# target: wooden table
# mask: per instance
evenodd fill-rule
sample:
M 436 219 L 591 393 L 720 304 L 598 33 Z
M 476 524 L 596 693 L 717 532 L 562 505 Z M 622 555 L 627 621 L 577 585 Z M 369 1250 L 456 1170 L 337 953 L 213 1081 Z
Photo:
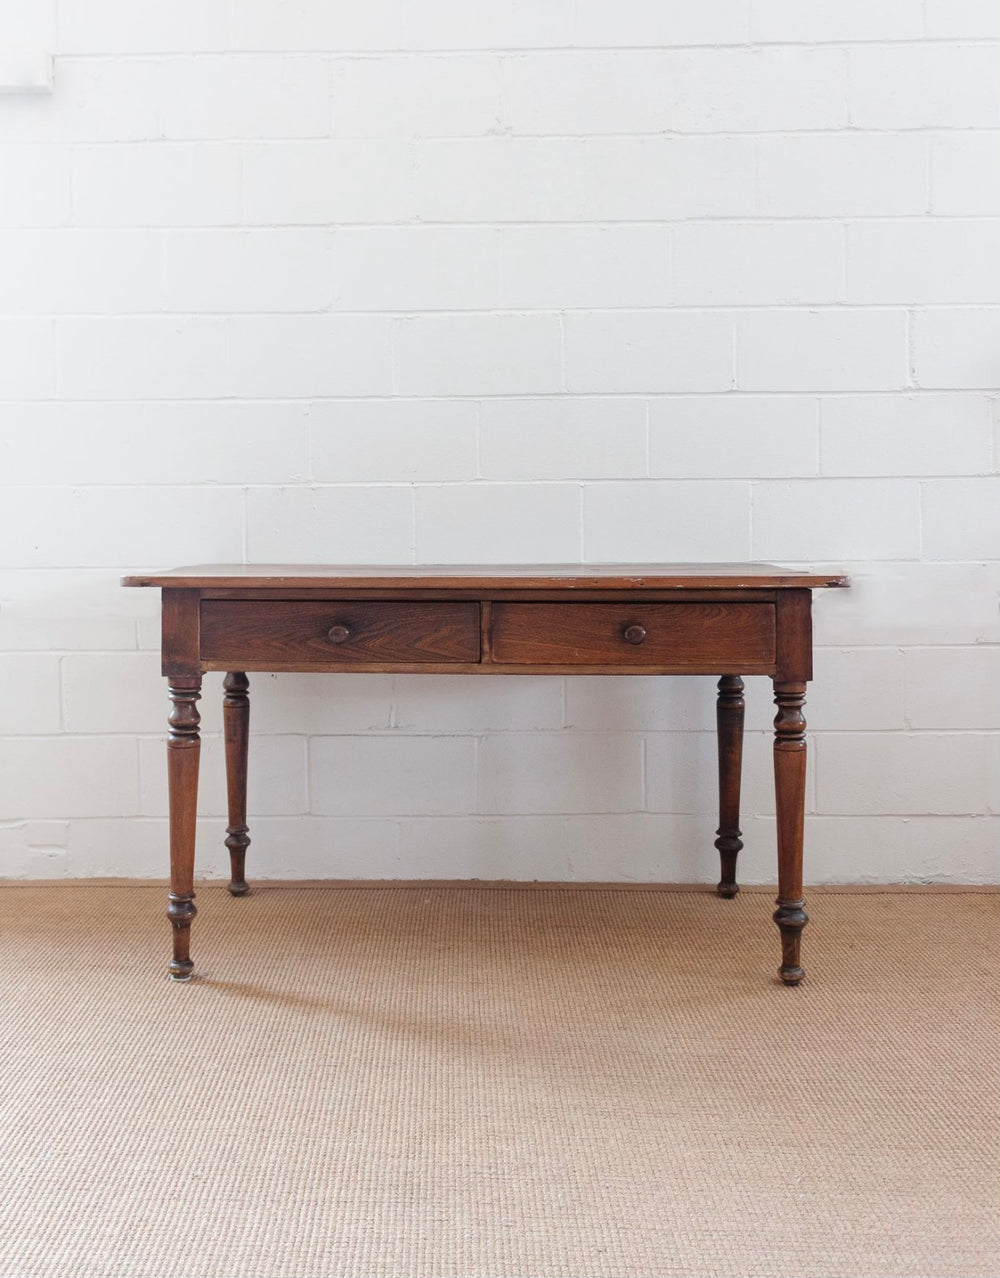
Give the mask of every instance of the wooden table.
M 194 915 L 194 860 L 200 742 L 198 700 L 204 671 L 224 671 L 224 729 L 228 795 L 229 892 L 238 897 L 250 891 L 245 876 L 249 708 L 247 671 L 503 674 L 719 674 L 717 708 L 720 814 L 715 844 L 721 859 L 720 897 L 737 894 L 736 861 L 742 844 L 739 820 L 745 673 L 772 676 L 776 706 L 774 753 L 777 823 L 778 895 L 774 916 L 782 942 L 781 980 L 791 986 L 801 981 L 800 938 L 805 922 L 802 868 L 806 751 L 804 701 L 812 671 L 811 590 L 849 584 L 844 575 L 799 573 L 770 565 L 706 564 L 513 567 L 343 567 L 300 565 L 207 565 L 123 578 L 123 585 L 156 587 L 162 590 L 162 665 L 170 699 L 168 758 L 171 887 L 167 912 L 173 931 L 172 977 L 182 982 L 191 978 L 190 929 Z

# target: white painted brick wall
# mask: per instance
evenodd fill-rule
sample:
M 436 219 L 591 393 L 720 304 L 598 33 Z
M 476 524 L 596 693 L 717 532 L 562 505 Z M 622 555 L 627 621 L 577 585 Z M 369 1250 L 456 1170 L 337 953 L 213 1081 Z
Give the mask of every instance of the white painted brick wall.
M 729 314 L 708 312 L 605 312 L 583 311 L 567 314 L 564 321 L 566 390 L 579 393 L 697 391 L 729 390 L 734 386 L 733 321 Z
M 542 399 L 518 399 L 500 398 L 482 403 L 479 436 L 479 464 L 481 477 L 510 480 L 637 478 L 647 475 L 647 405 L 640 397 L 594 397 L 583 398 L 553 397 Z
M 912 318 L 912 371 L 914 383 L 922 389 L 956 389 L 969 388 L 994 389 L 1000 379 L 1000 308 L 935 308 L 919 311 Z
M 851 132 L 761 134 L 758 146 L 759 169 L 758 212 L 766 218 L 808 217 L 826 220 L 847 217 L 915 215 L 928 211 L 928 147 L 925 133 Z M 931 147 L 941 147 L 939 167 L 968 165 L 969 160 L 951 156 L 952 140 L 979 142 L 983 135 L 963 133 L 934 136 Z M 958 183 L 949 171 L 942 176 L 943 197 L 955 200 Z M 967 183 L 978 199 L 988 187 L 972 179 Z
M 990 0 L 926 0 L 927 24 L 927 35 L 937 38 L 1000 38 L 1000 13 Z
M 311 738 L 309 754 L 310 811 L 320 815 L 387 816 L 403 811 L 415 815 L 460 815 L 476 810 L 476 768 L 477 738 L 468 734 L 425 736 L 408 733 L 404 735 L 355 737 L 345 736 Z
M 165 874 L 164 688 L 157 672 L 157 597 L 116 586 L 121 571 L 197 561 L 574 561 L 756 558 L 849 569 L 855 588 L 816 599 L 816 677 L 810 696 L 808 876 L 811 881 L 995 880 L 1000 722 L 1000 273 L 1000 9 L 993 0 L 424 0 L 56 1 L 54 91 L 0 95 L 0 876 Z M 714 680 L 254 676 L 251 870 L 262 877 L 484 877 L 714 881 Z M 769 682 L 748 679 L 743 879 L 774 879 Z M 225 873 L 221 676 L 205 678 L 199 873 Z
M 819 401 L 816 397 L 794 396 L 666 396 L 649 401 L 649 453 L 650 475 L 665 478 L 762 478 L 782 476 L 801 478 L 818 473 Z
M 337 315 L 256 315 L 235 316 L 226 324 L 227 356 L 224 360 L 225 395 L 243 394 L 262 399 L 295 399 L 308 387 L 309 393 L 324 396 L 391 394 L 393 378 L 392 321 L 384 316 L 344 317 Z
M 852 126 L 862 129 L 908 130 L 918 128 L 995 128 L 1000 104 L 1000 82 L 995 73 L 995 49 L 988 43 L 967 44 L 937 42 L 852 46 L 849 57 L 849 119 Z
M 241 178 L 229 193 L 237 201 L 242 220 L 249 225 L 328 225 L 354 223 L 390 223 L 412 218 L 415 204 L 412 172 L 414 159 L 411 147 L 402 142 L 387 142 L 381 139 L 341 139 L 328 141 L 247 142 L 237 152 Z M 220 144 L 204 144 L 204 149 L 217 149 Z M 236 216 L 219 220 L 239 221 Z
M 572 484 L 484 484 L 424 485 L 415 490 L 415 549 L 418 563 L 511 563 L 544 562 L 570 562 L 580 559 L 580 487 Z
M 752 391 L 832 391 L 865 390 L 898 391 L 906 385 L 906 312 L 894 308 L 859 310 L 832 307 L 824 310 L 760 309 L 745 311 L 737 319 L 738 370 L 737 388 Z
M 824 397 L 821 401 L 821 473 L 832 476 L 938 475 L 982 475 L 991 472 L 994 431 L 992 400 L 986 396 L 949 394 L 934 395 L 854 396 Z
M 919 39 L 923 33 L 923 13 L 921 4 L 913 0 L 811 0 L 807 5 L 795 0 L 751 0 L 751 36 L 756 41 L 803 43 L 834 41 L 885 41 Z
M 401 395 L 418 397 L 556 393 L 562 388 L 560 317 L 554 313 L 523 314 L 428 315 L 400 318 L 394 323 L 395 391 Z
M 318 483 L 476 480 L 477 474 L 477 423 L 481 405 L 475 400 L 446 399 L 343 399 L 312 402 L 306 409 L 309 425 L 310 462 L 313 477 Z
M 584 559 L 596 562 L 649 562 L 649 555 L 664 562 L 702 561 L 724 561 L 731 550 L 734 560 L 747 560 L 751 554 L 750 485 L 742 482 L 719 481 L 694 484 L 661 480 L 640 484 L 626 482 L 594 483 L 584 488 Z M 703 518 L 707 502 L 713 513 L 711 519 Z
M 931 211 L 936 214 L 953 215 L 995 215 L 1000 213 L 1000 172 L 992 163 L 1000 137 L 997 133 L 989 131 L 962 132 L 950 131 L 931 138 Z
M 98 145 L 83 145 L 73 148 L 72 193 L 74 223 L 80 226 L 106 227 L 181 226 L 204 227 L 239 224 L 241 197 L 253 172 L 251 155 L 234 143 L 137 141 L 109 144 L 104 140 Z M 259 219 L 247 216 L 245 220 L 251 224 Z
M 301 486 L 252 488 L 247 491 L 245 512 L 247 552 L 254 562 L 363 562 L 370 552 L 373 559 L 391 563 L 406 561 L 412 553 L 412 493 L 406 486 Z M 309 547 L 313 558 L 303 557 L 303 548 Z

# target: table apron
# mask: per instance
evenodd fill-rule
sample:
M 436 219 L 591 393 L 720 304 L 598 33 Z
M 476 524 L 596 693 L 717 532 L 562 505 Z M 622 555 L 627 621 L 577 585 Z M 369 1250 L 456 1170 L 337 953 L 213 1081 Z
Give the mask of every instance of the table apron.
M 743 659 L 724 665 L 718 662 L 693 661 L 688 664 L 679 663 L 638 666 L 581 663 L 518 665 L 493 662 L 467 663 L 454 662 L 440 663 L 425 662 L 417 663 L 353 663 L 349 664 L 268 661 L 262 664 L 235 654 L 232 661 L 200 661 L 196 673 L 225 672 L 236 669 L 249 673 L 398 674 L 436 674 L 490 676 L 516 675 L 543 676 L 569 675 L 574 676 L 620 675 L 624 676 L 693 675 L 718 676 L 725 673 L 773 676 L 778 672 L 775 662 L 753 662 Z
M 775 603 L 721 598 L 696 599 L 601 598 L 595 602 L 572 596 L 553 601 L 531 600 L 392 598 L 290 598 L 288 594 L 269 599 L 200 597 L 187 600 L 186 649 L 197 670 L 301 672 L 521 674 L 775 674 L 778 665 L 777 610 Z M 175 664 L 164 672 L 179 673 Z

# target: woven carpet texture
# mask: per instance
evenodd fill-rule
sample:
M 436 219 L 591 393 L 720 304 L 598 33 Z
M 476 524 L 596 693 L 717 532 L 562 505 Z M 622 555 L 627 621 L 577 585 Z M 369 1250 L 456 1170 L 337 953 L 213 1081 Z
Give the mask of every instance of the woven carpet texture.
M 564 887 L 262 885 L 245 901 L 203 884 L 193 936 L 197 978 L 186 986 L 168 982 L 164 889 L 140 885 L 12 885 L 3 889 L 0 1274 L 14 1278 L 544 1278 L 911 1275 L 926 1278 L 1000 1274 L 998 1179 L 997 898 L 987 893 L 812 893 L 804 946 L 807 982 L 795 990 L 777 984 L 778 939 L 768 894 L 746 891 L 732 903 L 695 891 Z

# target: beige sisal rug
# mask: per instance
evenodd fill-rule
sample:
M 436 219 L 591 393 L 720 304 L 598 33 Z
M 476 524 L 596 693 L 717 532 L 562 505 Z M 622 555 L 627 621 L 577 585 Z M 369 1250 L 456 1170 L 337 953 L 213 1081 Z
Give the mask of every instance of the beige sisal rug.
M 711 1276 L 992 1275 L 999 1274 L 997 899 L 984 893 L 812 893 L 804 953 L 808 981 L 796 991 L 775 983 L 778 948 L 769 895 L 752 891 L 727 904 L 704 892 L 645 889 L 263 885 L 246 901 L 203 885 L 193 941 L 199 979 L 184 987 L 164 979 L 168 940 L 162 886 L 57 885 L 4 887 L 0 1073 L 0 1274 L 18 1278 L 354 1278 Z

